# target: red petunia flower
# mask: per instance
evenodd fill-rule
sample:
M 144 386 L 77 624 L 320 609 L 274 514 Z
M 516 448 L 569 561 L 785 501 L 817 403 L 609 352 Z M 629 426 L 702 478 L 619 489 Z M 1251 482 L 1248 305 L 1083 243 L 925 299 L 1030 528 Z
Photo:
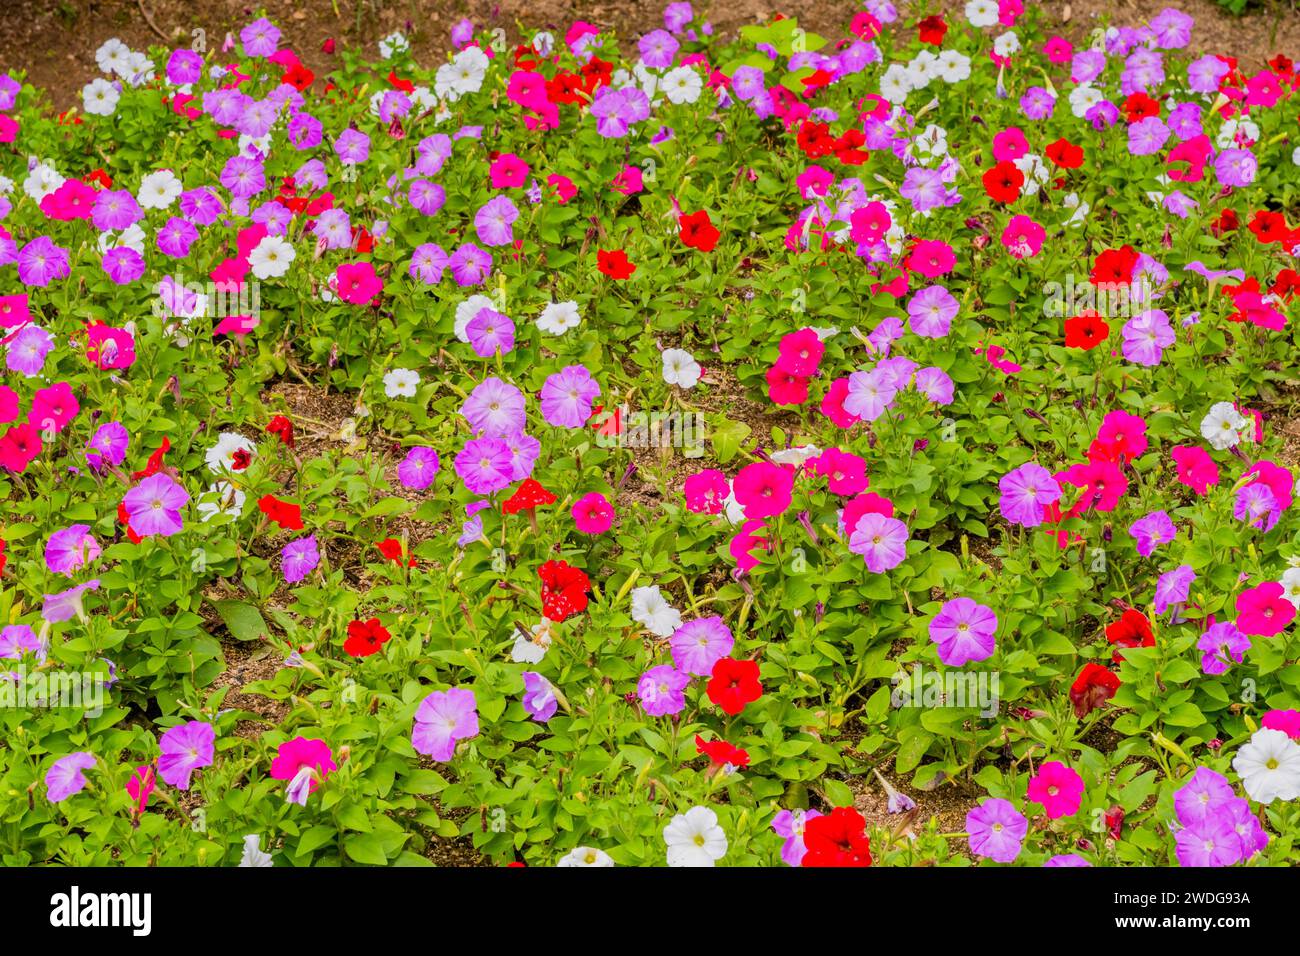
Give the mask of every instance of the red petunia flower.
M 1132 281 L 1132 274 L 1138 259 L 1138 254 L 1132 246 L 1125 245 L 1120 248 L 1105 250 L 1097 255 L 1090 276 L 1091 283 L 1096 287 L 1113 287 L 1123 285 L 1129 285 Z
M 281 500 L 272 495 L 266 494 L 258 502 L 258 508 L 269 519 L 284 530 L 300 530 L 304 528 L 301 516 L 301 506 Z
M 270 421 L 265 429 L 267 433 L 275 435 L 287 446 L 292 449 L 295 445 L 294 426 L 290 419 L 282 415 L 275 415 Z
M 1269 244 L 1283 241 L 1289 234 L 1284 215 L 1277 212 L 1259 210 L 1253 216 L 1247 227 L 1255 236 L 1258 241 L 1263 244 Z
M 1118 664 L 1124 659 L 1118 648 L 1125 648 L 1155 646 L 1155 640 L 1150 621 L 1142 612 L 1132 609 L 1126 609 L 1118 620 L 1108 625 L 1105 631 L 1108 642 L 1118 649 L 1113 654 L 1113 661 Z
M 1016 200 L 1025 181 L 1024 175 L 1014 163 L 1009 161 L 1002 161 L 983 173 L 982 180 L 986 191 L 990 198 L 997 202 L 1008 203 Z
M 155 474 L 162 469 L 164 456 L 171 448 L 170 440 L 165 435 L 159 447 L 147 460 L 145 469 L 133 473 L 132 478 L 138 480 Z
M 851 807 L 834 807 L 830 813 L 808 820 L 804 830 L 804 844 L 807 851 L 801 862 L 801 867 L 869 867 L 872 863 L 869 838 L 865 834 L 865 821 L 861 814 Z
M 397 539 L 389 537 L 378 543 L 376 547 L 384 557 L 400 566 L 405 563 L 407 567 L 414 568 L 418 566 L 415 558 L 407 556 L 402 542 Z
M 1118 677 L 1103 666 L 1090 661 L 1085 665 L 1069 690 L 1069 696 L 1077 716 L 1081 719 L 1110 700 L 1115 694 L 1121 683 Z
M 598 268 L 601 273 L 617 280 L 626 280 L 635 272 L 637 267 L 631 263 L 623 250 L 597 250 L 597 257 Z
M 1065 138 L 1061 138 L 1047 146 L 1045 152 L 1048 159 L 1060 168 L 1069 169 L 1076 169 L 1082 166 L 1084 158 L 1084 152 L 1082 147 L 1071 143 Z
M 1111 329 L 1098 312 L 1094 310 L 1085 310 L 1078 315 L 1065 319 L 1065 343 L 1066 347 L 1090 350 L 1108 338 Z
M 1122 105 L 1127 121 L 1131 124 L 1148 117 L 1157 117 L 1160 113 L 1160 102 L 1143 92 L 1137 92 L 1126 98 Z
M 749 765 L 750 757 L 747 751 L 736 747 L 724 740 L 717 740 L 707 743 L 698 733 L 695 738 L 698 753 L 708 756 L 710 760 L 710 770 L 717 770 L 729 765 L 735 768 L 743 768 Z
M 573 614 L 581 612 L 587 608 L 590 582 L 586 574 L 580 569 L 571 566 L 563 560 L 550 560 L 539 567 L 538 573 L 541 584 L 541 593 L 544 617 L 550 621 L 561 622 Z
M 942 16 L 938 15 L 931 15 L 919 21 L 917 25 L 919 42 L 936 46 L 941 46 L 948 28 Z
M 758 700 L 762 694 L 762 687 L 758 679 L 759 667 L 755 660 L 737 660 L 730 657 L 722 657 L 714 665 L 706 690 L 709 699 L 726 713 L 733 716 L 740 714 L 748 703 Z
M 686 245 L 704 252 L 713 251 L 720 237 L 720 232 L 713 226 L 707 211 L 702 210 L 697 212 L 683 215 L 679 218 L 680 234 L 681 241 Z
M 355 620 L 349 623 L 347 629 L 348 636 L 344 644 L 344 651 L 351 656 L 362 658 L 378 652 L 391 637 L 390 632 L 382 626 L 378 618 L 372 618 L 366 621 Z

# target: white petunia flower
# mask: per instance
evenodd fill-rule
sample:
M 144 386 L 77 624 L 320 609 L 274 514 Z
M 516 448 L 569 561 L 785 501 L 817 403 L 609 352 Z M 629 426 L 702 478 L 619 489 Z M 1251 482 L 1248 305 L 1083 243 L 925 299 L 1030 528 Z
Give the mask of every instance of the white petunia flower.
M 681 349 L 671 348 L 662 352 L 663 378 L 666 383 L 688 389 L 694 387 L 700 379 L 702 370 L 700 366 L 689 352 Z
M 399 31 L 395 31 L 378 41 L 378 46 L 381 57 L 386 60 L 405 53 L 409 50 L 409 40 Z
M 572 301 L 554 302 L 547 305 L 537 320 L 538 327 L 544 332 L 555 335 L 562 335 L 570 329 L 575 328 L 581 323 L 581 316 L 576 302 Z
M 909 70 L 901 64 L 892 64 L 887 68 L 880 81 L 880 94 L 884 99 L 893 104 L 902 104 L 914 86 Z
M 978 28 L 991 27 L 999 22 L 999 4 L 990 0 L 969 0 L 965 6 L 965 16 L 971 25 Z
M 396 368 L 384 374 L 383 379 L 386 396 L 390 398 L 403 397 L 413 397 L 421 380 L 419 374 L 415 371 L 403 368 Z
M 278 278 L 286 273 L 296 256 L 293 246 L 281 237 L 267 236 L 260 240 L 258 244 L 250 253 L 248 259 L 253 274 L 259 279 Z
M 969 78 L 971 74 L 971 61 L 969 57 L 957 50 L 943 50 L 937 58 L 937 67 L 939 78 L 948 84 L 963 81 Z
M 1251 421 L 1237 411 L 1230 402 L 1219 402 L 1212 406 L 1200 425 L 1201 435 L 1217 450 L 1224 450 L 1236 446 L 1242 440 L 1243 434 L 1251 425 Z
M 556 867 L 589 867 L 606 868 L 615 866 L 614 862 L 608 854 L 599 849 L 581 846 L 569 852 L 556 863 Z
M 670 604 L 662 595 L 658 585 L 635 587 L 631 593 L 631 615 L 634 620 L 659 637 L 670 637 L 682 624 L 681 613 Z
M 517 629 L 515 634 L 516 640 L 511 652 L 511 661 L 518 663 L 537 664 L 543 659 L 552 642 L 552 636 L 550 632 L 550 622 L 544 620 L 540 623 L 533 626 L 528 636 Z
M 1284 571 L 1279 582 L 1284 590 L 1283 596 L 1295 606 L 1300 609 L 1300 567 L 1293 565 Z
M 211 484 L 206 492 L 199 496 L 196 507 L 204 523 L 219 515 L 241 516 L 246 502 L 246 492 L 235 488 L 227 481 L 219 481 Z
M 243 853 L 238 867 L 269 867 L 273 866 L 271 854 L 261 851 L 259 844 L 260 840 L 258 835 L 245 835 Z
M 120 98 L 120 93 L 114 84 L 102 78 L 96 78 L 86 85 L 82 91 L 84 111 L 88 114 L 102 116 L 109 116 L 113 114 Z
M 669 101 L 675 104 L 690 104 L 696 102 L 703 87 L 703 79 L 698 71 L 690 67 L 680 66 L 670 70 L 665 74 L 660 82 L 660 88 Z
M 66 179 L 47 163 L 39 163 L 31 168 L 23 184 L 24 192 L 37 203 L 58 189 Z
M 728 846 L 727 836 L 719 825 L 716 813 L 708 807 L 695 806 L 683 814 L 676 815 L 664 829 L 663 833 L 667 848 L 667 862 L 670 867 L 713 867 L 726 853 Z
M 165 209 L 172 205 L 183 191 L 183 185 L 171 170 L 164 169 L 147 175 L 143 178 L 136 198 L 140 206 L 146 209 Z
M 99 47 L 95 54 L 96 62 L 102 72 L 109 74 L 125 75 L 129 69 L 130 63 L 131 50 L 124 42 L 117 38 L 110 38 Z
M 1249 742 L 1239 749 L 1231 765 L 1241 778 L 1244 789 L 1252 800 L 1267 805 L 1278 799 L 1289 801 L 1300 797 L 1300 746 L 1283 731 L 1269 728 L 1262 728 L 1254 732 Z

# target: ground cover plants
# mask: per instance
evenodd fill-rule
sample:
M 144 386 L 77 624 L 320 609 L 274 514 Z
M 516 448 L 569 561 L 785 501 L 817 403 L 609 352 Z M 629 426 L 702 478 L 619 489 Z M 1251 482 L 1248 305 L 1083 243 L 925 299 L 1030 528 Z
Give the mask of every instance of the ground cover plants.
M 326 42 L 337 68 L 318 77 L 292 51 L 290 31 L 258 16 L 236 35 L 145 52 L 108 39 L 80 108 L 56 115 L 16 69 L 0 77 L 0 495 L 0 723 L 0 859 L 7 865 L 409 865 L 457 862 L 543 866 L 1271 866 L 1289 862 L 1300 827 L 1300 527 L 1294 513 L 1295 300 L 1300 288 L 1300 78 L 1286 55 L 1251 70 L 1229 55 L 1187 55 L 1193 22 L 1175 9 L 1071 43 L 1019 0 L 974 0 L 946 15 L 871 0 L 837 36 L 816 36 L 785 17 L 719 39 L 688 3 L 671 3 L 653 33 L 618 37 L 580 21 L 513 41 L 466 20 L 452 29 L 444 62 L 415 63 L 400 33 L 365 57 Z

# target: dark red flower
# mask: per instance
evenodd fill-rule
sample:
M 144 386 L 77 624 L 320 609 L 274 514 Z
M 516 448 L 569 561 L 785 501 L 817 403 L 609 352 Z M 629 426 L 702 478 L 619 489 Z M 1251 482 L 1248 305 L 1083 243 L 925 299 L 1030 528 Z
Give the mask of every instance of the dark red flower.
M 709 699 L 726 713 L 734 716 L 742 712 L 746 704 L 758 700 L 762 694 L 762 687 L 759 681 L 759 666 L 755 660 L 738 660 L 725 656 L 715 663 L 706 690 Z
M 942 45 L 948 26 L 941 15 L 931 15 L 919 21 L 917 25 L 918 33 L 918 39 L 923 43 L 936 46 Z
M 872 863 L 869 838 L 865 834 L 865 820 L 859 812 L 850 807 L 834 807 L 830 813 L 807 821 L 804 832 L 804 844 L 807 851 L 801 862 L 801 867 L 869 867 Z
M 282 415 L 276 415 L 271 419 L 266 428 L 267 433 L 275 435 L 286 445 L 290 448 L 294 448 L 295 442 L 294 427 L 290 419 Z
M 1084 667 L 1070 688 L 1069 695 L 1077 717 L 1081 719 L 1111 699 L 1121 685 L 1117 676 L 1103 666 L 1090 661 Z

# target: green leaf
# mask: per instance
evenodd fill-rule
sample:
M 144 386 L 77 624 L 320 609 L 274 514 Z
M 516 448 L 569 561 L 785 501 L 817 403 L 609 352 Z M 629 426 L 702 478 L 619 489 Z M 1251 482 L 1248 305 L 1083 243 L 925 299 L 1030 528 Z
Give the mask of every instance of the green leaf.
M 233 637 L 241 641 L 254 641 L 264 639 L 269 633 L 269 629 L 259 610 L 254 606 L 242 601 L 226 599 L 211 602 Z

